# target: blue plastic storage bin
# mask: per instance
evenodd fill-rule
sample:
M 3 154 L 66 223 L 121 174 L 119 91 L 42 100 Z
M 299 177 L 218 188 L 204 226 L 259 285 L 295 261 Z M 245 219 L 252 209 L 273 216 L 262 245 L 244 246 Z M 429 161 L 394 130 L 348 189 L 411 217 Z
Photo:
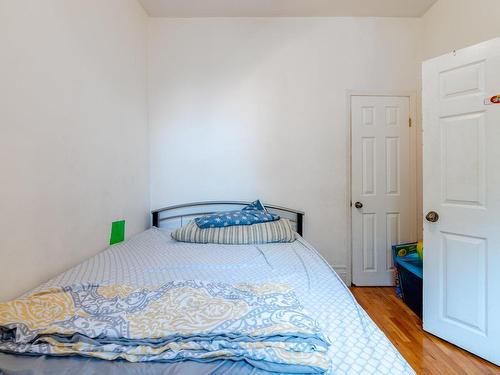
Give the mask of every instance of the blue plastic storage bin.
M 404 302 L 422 319 L 423 281 L 423 264 L 417 253 L 411 253 L 403 257 L 396 257 L 396 267 L 399 277 L 401 292 Z

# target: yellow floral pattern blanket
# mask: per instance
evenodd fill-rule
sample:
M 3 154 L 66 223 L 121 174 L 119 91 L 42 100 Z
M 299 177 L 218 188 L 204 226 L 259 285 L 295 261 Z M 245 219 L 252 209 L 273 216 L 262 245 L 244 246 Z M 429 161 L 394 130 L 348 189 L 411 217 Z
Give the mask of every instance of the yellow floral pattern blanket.
M 112 360 L 121 358 L 131 362 L 146 361 L 174 362 L 184 360 L 209 361 L 220 359 L 244 360 L 257 367 L 270 371 L 287 372 L 320 373 L 328 369 L 329 363 L 326 354 L 329 344 L 322 334 L 317 323 L 305 313 L 293 290 L 288 285 L 275 283 L 257 284 L 229 284 L 218 282 L 189 280 L 169 282 L 160 286 L 136 288 L 125 285 L 76 285 L 46 289 L 0 305 L 0 351 L 32 355 L 80 355 Z

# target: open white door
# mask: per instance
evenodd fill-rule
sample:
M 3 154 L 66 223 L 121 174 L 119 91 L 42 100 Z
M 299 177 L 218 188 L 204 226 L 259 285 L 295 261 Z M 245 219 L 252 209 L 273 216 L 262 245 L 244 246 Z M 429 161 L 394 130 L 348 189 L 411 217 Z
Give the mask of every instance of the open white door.
M 390 246 L 398 243 L 414 241 L 416 237 L 416 198 L 414 182 L 415 170 L 411 144 L 410 100 L 408 96 L 361 96 L 351 96 L 352 154 L 352 260 L 353 284 L 360 286 L 386 286 L 393 285 L 393 259 Z
M 424 224 L 424 305 L 423 318 L 425 330 L 480 356 L 500 366 L 500 104 L 492 104 L 491 99 L 495 94 L 500 94 L 500 38 L 424 62 L 423 73 L 424 211 L 427 215 Z

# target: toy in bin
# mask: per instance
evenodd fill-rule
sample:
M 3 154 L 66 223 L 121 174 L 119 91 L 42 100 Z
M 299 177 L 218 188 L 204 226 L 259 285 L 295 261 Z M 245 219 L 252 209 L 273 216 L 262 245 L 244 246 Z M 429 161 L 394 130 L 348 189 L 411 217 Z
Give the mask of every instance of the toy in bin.
M 423 242 L 421 239 L 419 242 L 418 240 L 417 247 L 417 253 L 421 261 L 423 261 Z
M 406 243 L 398 245 L 392 245 L 393 263 L 396 268 L 397 258 L 400 257 L 404 257 L 410 254 L 417 252 L 417 247 L 418 243 Z M 403 298 L 398 272 L 396 271 L 394 274 L 395 281 L 396 293 L 399 298 Z

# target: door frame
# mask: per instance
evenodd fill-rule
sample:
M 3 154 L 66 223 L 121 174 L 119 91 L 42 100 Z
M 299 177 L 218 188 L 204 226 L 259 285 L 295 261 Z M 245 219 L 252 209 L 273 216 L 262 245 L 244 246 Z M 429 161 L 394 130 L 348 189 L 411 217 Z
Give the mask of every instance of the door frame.
M 420 212 L 418 208 L 421 202 L 422 188 L 419 183 L 419 169 L 416 167 L 421 167 L 421 162 L 418 164 L 418 133 L 421 132 L 421 119 L 417 111 L 417 96 L 415 91 L 371 90 L 346 90 L 347 119 L 347 151 L 346 158 L 347 162 L 346 169 L 346 195 L 345 200 L 347 228 L 346 243 L 347 253 L 346 278 L 346 282 L 348 286 L 352 285 L 352 254 L 353 250 L 352 243 L 352 211 L 351 207 L 352 195 L 352 135 L 351 100 L 353 96 L 378 96 L 405 97 L 409 98 L 409 112 L 412 125 L 410 129 L 410 137 L 409 141 L 410 147 L 410 164 L 414 172 L 410 174 L 410 185 L 411 187 L 410 194 L 415 196 L 415 239 L 418 240 L 419 228 L 419 222 Z

